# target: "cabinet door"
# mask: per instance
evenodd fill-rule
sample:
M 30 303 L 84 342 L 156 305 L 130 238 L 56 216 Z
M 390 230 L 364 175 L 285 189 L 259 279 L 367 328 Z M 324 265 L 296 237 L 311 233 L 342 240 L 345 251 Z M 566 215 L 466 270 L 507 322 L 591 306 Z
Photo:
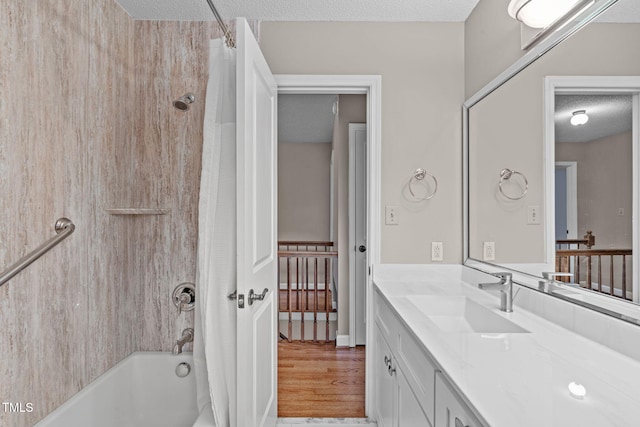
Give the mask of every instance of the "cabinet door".
M 436 394 L 435 417 L 435 427 L 482 427 L 482 425 L 472 413 L 471 411 L 451 387 L 446 379 L 443 378 L 441 373 L 436 373 Z
M 427 416 L 420 405 L 418 400 L 409 385 L 406 378 L 401 370 L 397 369 L 396 373 L 398 386 L 398 427 L 430 427 L 432 426 Z
M 393 365 L 391 349 L 383 337 L 378 327 L 376 327 L 375 332 L 374 369 L 375 391 L 375 409 L 377 417 L 377 422 L 379 427 L 396 427 L 394 424 L 395 393 L 396 383 L 393 373 L 393 368 L 389 368 Z

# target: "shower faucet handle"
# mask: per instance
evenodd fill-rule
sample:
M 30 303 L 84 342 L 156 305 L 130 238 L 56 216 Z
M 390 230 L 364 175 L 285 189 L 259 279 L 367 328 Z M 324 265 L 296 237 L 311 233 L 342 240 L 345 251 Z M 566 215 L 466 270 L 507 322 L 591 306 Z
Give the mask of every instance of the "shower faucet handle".
M 181 314 L 183 310 L 183 307 L 188 306 L 188 305 L 191 301 L 191 299 L 190 295 L 186 293 L 181 293 L 178 298 L 178 302 L 177 306 L 178 314 Z

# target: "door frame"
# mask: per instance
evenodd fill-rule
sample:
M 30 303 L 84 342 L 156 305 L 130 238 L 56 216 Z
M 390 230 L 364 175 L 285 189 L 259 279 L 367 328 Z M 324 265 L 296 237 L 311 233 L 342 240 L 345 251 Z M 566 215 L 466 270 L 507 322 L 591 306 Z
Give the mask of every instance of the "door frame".
M 381 109 L 382 80 L 380 75 L 308 75 L 274 74 L 278 87 L 278 94 L 365 94 L 367 110 L 367 235 L 368 248 L 367 253 L 368 278 L 366 286 L 366 293 L 372 296 L 372 274 L 374 266 L 380 263 L 381 210 L 380 206 L 381 190 Z M 373 387 L 372 366 L 373 354 L 371 354 L 372 346 L 368 345 L 365 351 L 366 363 L 365 386 L 365 417 L 370 412 Z M 372 315 L 371 297 L 366 301 L 367 337 L 367 342 L 373 343 Z
M 356 176 L 355 172 L 356 158 L 356 146 L 355 133 L 360 130 L 366 131 L 367 128 L 366 123 L 349 123 L 348 129 L 349 133 L 348 143 L 349 147 L 349 205 L 348 209 L 349 221 L 349 347 L 354 347 L 357 345 L 356 338 L 356 305 L 357 301 L 356 296 L 356 264 L 355 260 L 351 255 L 355 253 L 356 241 L 357 239 L 355 227 L 356 217 L 356 200 L 354 196 L 356 193 Z M 368 245 L 365 235 L 365 245 Z
M 556 161 L 555 164 L 556 168 L 561 168 L 566 170 L 566 192 L 567 198 L 566 202 L 567 210 L 567 228 L 569 232 L 567 235 L 567 239 L 577 239 L 578 220 L 577 219 L 577 162 L 573 161 Z
M 555 167 L 555 93 L 567 94 L 607 93 L 627 94 L 632 96 L 632 162 L 633 166 L 632 181 L 632 258 L 633 272 L 632 277 L 634 302 L 640 302 L 640 224 L 638 216 L 640 212 L 640 77 L 634 76 L 546 76 L 544 84 L 544 167 L 543 171 L 545 194 L 545 225 L 546 229 L 545 242 L 547 263 L 553 263 L 555 250 L 554 202 L 555 194 L 555 181 L 553 172 Z

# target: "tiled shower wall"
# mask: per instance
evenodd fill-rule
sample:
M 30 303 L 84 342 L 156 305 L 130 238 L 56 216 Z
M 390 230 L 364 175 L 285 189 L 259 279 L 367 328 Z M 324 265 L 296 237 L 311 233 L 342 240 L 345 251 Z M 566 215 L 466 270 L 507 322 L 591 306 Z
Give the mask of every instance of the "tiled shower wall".
M 36 2 L 5 0 L 0 3 L 0 229 L 0 270 L 54 235 L 54 220 L 65 215 L 76 223 L 75 233 L 0 289 L 0 402 L 32 404 L 33 412 L 11 413 L 0 407 L 0 425 L 16 427 L 30 426 L 134 350 L 169 350 L 184 327 L 193 325 L 192 313 L 179 315 L 170 301 L 171 290 L 182 281 L 194 281 L 200 160 L 208 54 L 208 39 L 220 36 L 216 24 L 134 21 L 112 0 L 75 1 L 71 0 L 44 0 Z M 158 216 L 109 216 L 106 208 L 170 208 L 170 214 Z M 198 99 L 189 112 L 181 113 L 171 107 L 171 101 L 190 90 Z

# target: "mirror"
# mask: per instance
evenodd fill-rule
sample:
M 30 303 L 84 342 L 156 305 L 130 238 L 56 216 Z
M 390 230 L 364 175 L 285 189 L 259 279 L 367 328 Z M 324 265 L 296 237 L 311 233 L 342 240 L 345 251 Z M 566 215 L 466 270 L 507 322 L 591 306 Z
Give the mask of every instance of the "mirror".
M 633 220 L 640 212 L 639 108 L 640 78 L 640 58 L 637 54 L 637 42 L 640 38 L 640 9 L 634 0 L 596 2 L 588 13 L 606 10 L 592 22 L 568 38 L 569 33 L 585 23 L 576 21 L 546 42 L 544 56 L 533 51 L 465 103 L 465 210 L 465 264 L 489 272 L 505 268 L 521 274 L 521 282 L 541 290 L 548 289 L 539 283 L 543 272 L 559 272 L 572 275 L 559 277 L 568 286 L 553 287 L 555 295 L 615 315 L 640 324 L 640 310 L 631 303 L 640 303 L 638 269 L 640 228 Z M 575 126 L 570 124 L 571 119 L 584 109 L 589 117 L 588 123 Z

